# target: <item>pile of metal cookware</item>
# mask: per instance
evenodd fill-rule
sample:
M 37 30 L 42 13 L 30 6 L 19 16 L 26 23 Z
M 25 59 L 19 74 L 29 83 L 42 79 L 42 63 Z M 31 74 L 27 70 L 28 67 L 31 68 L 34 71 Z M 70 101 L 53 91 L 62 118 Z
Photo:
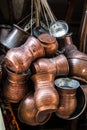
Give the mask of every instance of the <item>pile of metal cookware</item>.
M 0 50 L 2 51 L 2 55 L 0 57 L 0 62 L 1 66 L 0 73 L 1 87 L 1 91 L 2 97 L 10 102 L 15 104 L 19 104 L 17 112 L 18 114 L 18 119 L 22 122 L 26 124 L 34 126 L 38 125 L 42 125 L 46 123 L 50 118 L 53 113 L 54 113 L 59 117 L 66 120 L 72 120 L 78 118 L 82 114 L 86 107 L 86 94 L 84 90 L 81 86 L 81 82 L 87 84 L 87 55 L 79 51 L 72 41 L 72 36 L 70 32 L 69 34 L 69 29 L 68 25 L 65 21 L 56 19 L 47 1 L 48 0 L 37 0 L 35 1 L 31 0 L 31 15 L 29 21 L 29 17 L 24 18 L 21 22 L 25 21 L 24 26 L 14 25 L 12 27 L 5 25 L 0 25 Z M 63 43 L 63 47 L 60 47 L 59 39 L 62 39 Z M 35 7 L 36 11 L 33 11 Z

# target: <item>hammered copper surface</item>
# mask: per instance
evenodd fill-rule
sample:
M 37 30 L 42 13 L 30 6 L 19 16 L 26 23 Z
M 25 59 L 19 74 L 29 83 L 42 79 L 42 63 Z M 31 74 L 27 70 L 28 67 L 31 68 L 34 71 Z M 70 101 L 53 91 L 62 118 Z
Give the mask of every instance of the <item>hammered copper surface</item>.
M 2 89 L 3 95 L 6 99 L 10 101 L 10 102 L 17 103 L 27 94 L 28 90 L 28 86 L 27 81 L 29 76 L 29 72 L 24 73 L 20 74 L 15 73 L 10 71 L 11 70 L 6 69 L 7 74 L 7 78 L 6 78 L 4 82 L 3 80 L 3 85 Z
M 54 76 L 55 78 L 54 74 L 46 73 L 44 74 L 36 74 L 31 77 L 34 83 L 35 91 L 34 97 L 37 108 L 40 114 L 41 113 L 51 113 L 55 111 L 56 111 L 57 107 L 59 103 L 59 96 L 55 88 L 54 87 Z
M 77 106 L 77 102 L 76 93 L 77 88 L 80 86 L 79 82 L 76 80 L 75 80 L 68 78 L 60 78 L 55 80 L 55 85 L 58 92 L 59 94 L 59 98 L 60 96 L 59 101 L 59 105 L 56 112 L 57 116 L 58 116 L 64 119 L 68 119 L 72 113 L 74 113 L 75 110 Z
M 27 94 L 24 98 L 19 105 L 18 112 L 18 117 L 20 121 L 26 124 L 34 126 L 37 125 L 41 125 L 47 122 L 50 118 L 51 114 L 50 113 L 48 114 L 43 113 L 45 114 L 43 115 L 38 115 L 38 111 L 35 104 L 34 97 L 34 92 L 31 92 Z M 37 119 L 37 115 L 39 119 L 38 121 Z
M 31 62 L 37 58 L 42 57 L 45 55 L 44 48 L 41 46 L 40 41 L 32 36 L 28 38 L 24 45 L 23 45 L 19 47 L 10 49 L 7 53 L 4 60 L 7 67 L 11 70 L 17 73 L 21 73 L 26 71 L 26 69 L 27 71 L 29 67 L 31 63 Z
M 66 58 L 63 54 L 60 55 L 53 58 L 48 58 L 50 59 L 46 58 L 41 58 L 37 60 L 34 62 L 33 63 L 31 67 L 32 72 L 35 73 L 52 73 L 56 76 L 57 75 L 61 75 L 59 76 L 63 75 L 67 75 L 69 72 L 69 67 L 68 62 Z

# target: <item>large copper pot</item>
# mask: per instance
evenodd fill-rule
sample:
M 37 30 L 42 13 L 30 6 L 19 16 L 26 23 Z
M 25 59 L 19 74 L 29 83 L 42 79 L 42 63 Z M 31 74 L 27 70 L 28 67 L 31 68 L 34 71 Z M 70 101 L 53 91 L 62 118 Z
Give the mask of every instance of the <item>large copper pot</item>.
M 19 105 L 18 112 L 18 117 L 20 121 L 26 124 L 34 126 L 39 125 L 45 124 L 50 118 L 51 114 L 52 113 L 46 114 L 44 113 L 43 115 L 43 113 L 39 115 L 38 116 L 38 111 L 35 104 L 34 96 L 34 92 L 31 92 L 27 94 L 24 98 Z
M 32 76 L 32 79 L 34 83 L 35 89 L 34 99 L 35 99 L 36 106 L 38 110 L 39 114 L 42 113 L 51 113 L 55 111 L 56 111 L 57 107 L 57 106 L 59 103 L 59 96 L 55 88 L 54 87 L 54 76 L 55 78 L 54 74 L 48 73 L 44 73 L 46 74 L 36 74 Z
M 58 43 L 55 37 L 54 37 L 49 34 L 45 34 L 47 33 L 39 35 L 38 39 L 39 39 L 43 47 L 44 47 L 46 56 L 51 56 L 57 52 L 58 47 Z
M 56 56 L 57 57 L 46 59 L 48 58 L 41 58 L 37 60 L 34 62 L 33 63 L 31 67 L 32 74 L 33 73 L 52 73 L 56 76 L 57 75 L 61 75 L 59 76 L 63 75 L 67 75 L 69 72 L 69 67 L 68 62 L 65 56 L 61 54 L 62 55 Z
M 77 105 L 77 101 L 76 94 L 77 89 L 80 85 L 78 81 L 73 79 L 67 78 L 58 78 L 60 79 L 56 79 L 55 82 L 56 89 L 58 90 L 59 95 L 60 99 L 59 97 L 60 101 L 59 99 L 59 105 L 56 112 L 57 116 L 62 117 L 60 118 L 66 119 L 70 117 L 70 115 L 74 113 L 76 109 Z
M 2 90 L 3 94 L 4 97 L 11 102 L 16 103 L 18 102 L 27 94 L 28 90 L 27 81 L 29 76 L 29 72 L 21 73 L 23 74 L 18 74 L 13 72 L 8 69 L 6 69 L 7 74 L 7 78 L 4 82 L 3 80 L 3 86 Z
M 4 38 L 3 39 L 1 42 L 1 46 L 2 45 L 4 49 L 3 50 L 5 53 L 10 49 L 12 48 L 21 46 L 23 43 L 24 45 L 24 43 L 27 39 L 29 37 L 29 33 L 24 31 L 23 29 L 16 25 L 13 25 L 13 27 L 10 33 Z
M 32 36 L 28 38 L 24 45 L 23 45 L 19 47 L 10 49 L 7 53 L 4 59 L 6 66 L 11 70 L 17 73 L 21 73 L 26 71 L 26 69 L 27 71 L 29 67 L 32 61 L 33 61 L 37 58 L 42 57 L 45 55 L 44 48 L 41 46 L 40 41 Z

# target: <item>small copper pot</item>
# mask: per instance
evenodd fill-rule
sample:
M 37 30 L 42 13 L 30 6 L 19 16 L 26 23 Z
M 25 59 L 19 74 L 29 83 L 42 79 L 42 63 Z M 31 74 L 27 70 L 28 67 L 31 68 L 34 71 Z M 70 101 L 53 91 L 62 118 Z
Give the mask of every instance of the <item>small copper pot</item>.
M 10 49 L 15 47 L 19 47 L 20 45 L 24 44 L 24 43 L 29 36 L 29 33 L 24 31 L 23 29 L 16 25 L 14 25 L 12 31 L 7 35 L 8 36 L 4 38 L 1 43 L 4 48 L 5 48 L 4 51 L 6 52 Z
M 46 56 L 51 56 L 56 53 L 56 52 L 58 48 L 58 43 L 55 37 L 54 37 L 49 34 L 42 34 L 40 35 L 39 35 L 38 39 L 39 39 L 43 47 L 44 47 Z
M 56 111 L 58 103 L 59 103 L 59 96 L 55 88 L 54 87 L 54 75 L 50 73 L 46 73 L 44 74 L 36 74 L 32 76 L 32 79 L 35 85 L 34 88 L 35 86 L 35 91 L 34 98 L 36 105 L 37 108 L 38 110 L 39 115 L 41 113 L 51 113 L 55 111 Z
M 31 67 L 31 71 L 34 73 L 53 73 L 55 75 L 61 75 L 59 76 L 63 75 L 67 75 L 69 72 L 69 65 L 67 60 L 65 56 L 61 54 L 62 55 L 56 56 L 57 57 L 46 59 L 48 58 L 41 58 L 37 60 L 34 62 L 33 63 Z
M 52 113 L 46 114 L 44 112 L 44 116 L 43 114 L 39 115 L 38 116 L 38 111 L 35 104 L 34 98 L 34 94 L 35 93 L 31 92 L 27 94 L 24 98 L 19 105 L 18 112 L 18 117 L 20 121 L 26 124 L 34 126 L 39 125 L 45 124 L 50 118 L 51 114 Z
M 11 70 L 17 73 L 21 73 L 27 71 L 32 61 L 39 57 L 43 57 L 45 54 L 44 49 L 41 45 L 38 39 L 37 39 L 32 36 L 28 38 L 24 45 L 21 46 L 17 48 L 13 48 L 8 51 L 4 59 L 6 66 Z
M 69 58 L 68 60 L 70 68 L 73 68 L 71 69 L 70 69 L 69 74 L 70 76 L 76 79 L 84 82 L 87 83 L 87 60 L 82 58 Z
M 29 76 L 29 72 L 24 73 L 20 74 L 15 73 L 7 69 L 6 70 L 7 74 L 7 78 L 4 84 L 4 80 L 3 82 L 3 86 L 2 90 L 4 97 L 8 100 L 13 103 L 17 103 L 25 96 L 28 91 L 27 80 Z
M 58 90 L 59 96 L 60 97 L 59 104 L 58 109 L 57 107 L 56 115 L 64 119 L 66 119 L 70 117 L 70 115 L 74 113 L 76 109 L 77 105 L 77 101 L 76 94 L 77 89 L 80 85 L 78 81 L 73 79 L 67 78 L 58 78 L 60 79 L 56 79 L 55 82 L 56 89 Z

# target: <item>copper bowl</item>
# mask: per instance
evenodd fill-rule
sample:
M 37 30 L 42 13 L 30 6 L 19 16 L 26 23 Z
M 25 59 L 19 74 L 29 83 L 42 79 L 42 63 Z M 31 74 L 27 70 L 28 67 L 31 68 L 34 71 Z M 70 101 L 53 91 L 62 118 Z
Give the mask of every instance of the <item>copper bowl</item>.
M 58 47 L 58 43 L 55 37 L 54 37 L 49 34 L 45 34 L 47 33 L 39 35 L 38 39 L 39 39 L 43 47 L 44 47 L 46 56 L 51 56 L 57 52 Z
M 19 105 L 18 112 L 18 117 L 20 121 L 26 124 L 34 126 L 39 125 L 45 124 L 50 118 L 51 114 L 52 113 L 47 114 L 49 113 L 45 114 L 45 112 L 43 115 L 43 113 L 39 115 L 38 116 L 38 111 L 35 104 L 34 98 L 34 94 L 35 93 L 31 92 L 27 94 L 24 98 Z
M 73 68 L 71 69 L 70 69 L 69 74 L 70 76 L 76 79 L 84 82 L 87 83 L 87 60 L 86 59 L 76 58 L 69 58 L 68 60 L 70 68 Z

